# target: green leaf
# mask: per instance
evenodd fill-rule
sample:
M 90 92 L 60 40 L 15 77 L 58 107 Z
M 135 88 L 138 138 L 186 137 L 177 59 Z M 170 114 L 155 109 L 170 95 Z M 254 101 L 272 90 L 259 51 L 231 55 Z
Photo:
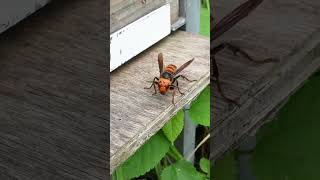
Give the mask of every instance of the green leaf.
M 208 173 L 210 172 L 210 161 L 206 158 L 201 158 L 200 161 L 200 167 L 203 172 Z
M 169 152 L 168 150 L 168 155 L 175 159 L 177 161 L 181 160 L 182 158 L 183 160 L 183 156 L 177 149 L 174 145 L 171 145 L 170 148 Z
M 120 166 L 112 175 L 112 180 L 126 180 L 124 174 L 123 170 Z
M 193 122 L 204 126 L 210 126 L 210 86 L 207 86 L 200 94 L 197 98 L 197 99 L 192 102 L 191 105 L 189 112 L 190 117 Z
M 162 129 L 165 135 L 172 144 L 173 144 L 176 139 L 182 131 L 184 124 L 184 114 L 182 110 L 181 110 L 169 121 L 168 121 Z
M 141 147 L 136 152 L 133 156 L 132 156 L 117 169 L 122 171 L 121 173 L 124 177 L 125 180 L 135 178 L 133 177 L 138 177 L 145 174 L 146 173 L 156 166 L 169 150 L 170 143 L 166 137 L 164 135 L 162 131 L 159 131 L 158 133 L 153 136 Z
M 161 179 L 161 175 L 162 169 L 161 160 L 155 167 L 155 171 L 158 179 Z
M 180 160 L 174 164 L 167 167 L 163 170 L 161 176 L 161 180 L 203 180 L 205 179 L 195 168 L 191 163 L 184 160 Z

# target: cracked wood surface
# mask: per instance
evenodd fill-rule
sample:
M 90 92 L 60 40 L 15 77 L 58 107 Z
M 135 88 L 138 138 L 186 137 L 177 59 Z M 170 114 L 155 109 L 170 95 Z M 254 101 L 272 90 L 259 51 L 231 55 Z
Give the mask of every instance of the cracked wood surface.
M 315 0 L 311 1 L 303 0 L 298 1 L 286 0 L 265 0 L 257 9 L 227 32 L 221 36 L 218 40 L 212 43 L 213 47 L 221 42 L 229 42 L 240 47 L 257 59 L 261 59 L 269 57 L 274 57 L 280 59 L 280 63 L 257 65 L 248 61 L 244 58 L 235 56 L 228 50 L 221 51 L 216 57 L 220 72 L 220 79 L 222 82 L 222 88 L 229 97 L 237 99 L 242 104 L 240 108 L 227 104 L 219 95 L 214 93 L 213 104 L 213 109 L 214 119 L 212 124 L 211 145 L 210 149 L 211 153 L 210 157 L 213 162 L 220 157 L 231 148 L 236 146 L 247 133 L 256 131 L 262 125 L 261 123 L 267 115 L 274 111 L 278 110 L 278 106 L 286 99 L 312 75 L 320 66 L 320 21 L 320 13 L 318 10 L 320 7 L 320 2 Z M 218 20 L 246 0 L 237 1 L 231 0 L 226 1 L 217 1 L 214 5 L 214 17 Z
M 110 90 L 110 109 L 111 113 L 110 134 L 111 142 L 110 146 L 111 164 L 111 172 L 130 156 L 145 142 L 153 135 L 179 110 L 188 103 L 208 85 L 210 80 L 209 57 L 209 49 L 210 47 L 209 38 L 191 34 L 183 31 L 179 31 L 169 36 L 111 73 Z M 195 82 L 187 82 L 182 79 L 178 80 L 182 92 L 185 92 L 184 97 L 177 93 L 176 102 L 176 106 L 171 105 L 171 100 L 172 96 L 171 92 L 166 95 L 159 94 L 153 95 L 154 89 L 143 89 L 150 86 L 151 82 L 155 76 L 159 76 L 158 62 L 157 57 L 159 52 L 162 52 L 164 56 L 164 64 L 172 63 L 179 66 L 192 58 L 196 59 L 185 69 L 180 73 L 185 75 L 189 78 L 199 80 Z

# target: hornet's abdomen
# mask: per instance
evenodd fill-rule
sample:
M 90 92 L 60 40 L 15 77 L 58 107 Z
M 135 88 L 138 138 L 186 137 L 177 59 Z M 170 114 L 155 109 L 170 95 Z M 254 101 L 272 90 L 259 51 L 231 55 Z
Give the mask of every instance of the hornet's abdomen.
M 166 69 L 165 67 L 164 72 L 169 72 L 167 73 L 174 74 L 176 72 L 177 68 L 175 65 L 171 64 L 170 63 L 167 67 L 166 65 Z
M 163 72 L 160 77 L 158 84 L 159 90 L 161 92 L 159 93 L 164 95 L 168 91 L 170 86 L 172 82 L 171 82 L 173 78 L 173 74 L 176 72 L 177 68 L 175 65 L 171 64 L 167 65 L 169 66 L 166 66 Z

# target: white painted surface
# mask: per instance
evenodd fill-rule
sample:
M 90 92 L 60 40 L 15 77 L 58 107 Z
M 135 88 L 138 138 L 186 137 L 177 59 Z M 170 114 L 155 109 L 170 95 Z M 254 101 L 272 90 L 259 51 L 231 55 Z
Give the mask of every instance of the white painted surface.
M 1 33 L 17 23 L 37 10 L 47 4 L 50 0 L 0 0 L 0 33 Z
M 119 30 L 114 33 L 110 35 L 110 71 L 112 71 L 124 63 L 140 53 L 160 40 L 165 37 L 171 32 L 170 9 L 170 4 L 167 4 L 148 14 L 134 22 Z

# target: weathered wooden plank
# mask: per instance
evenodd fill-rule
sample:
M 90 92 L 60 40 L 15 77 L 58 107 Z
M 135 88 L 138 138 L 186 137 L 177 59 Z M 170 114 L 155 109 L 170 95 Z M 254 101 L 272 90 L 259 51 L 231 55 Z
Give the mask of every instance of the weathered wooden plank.
M 229 97 L 235 98 L 240 102 L 241 107 L 228 106 L 219 96 L 215 99 L 213 111 L 214 115 L 211 146 L 211 160 L 213 161 L 218 158 L 231 147 L 235 145 L 249 132 L 254 132 L 261 126 L 263 121 L 268 114 L 273 111 L 299 87 L 301 86 L 308 77 L 320 67 L 320 25 L 319 21 L 320 15 L 318 8 L 320 8 L 320 2 L 315 0 L 311 1 L 304 0 L 300 1 L 292 1 L 288 0 L 278 1 L 266 1 L 259 7 L 248 17 L 222 36 L 212 45 L 217 45 L 219 42 L 226 41 L 233 43 L 258 58 L 273 57 L 280 59 L 280 63 L 272 64 L 256 65 L 247 61 L 245 58 L 233 56 L 229 51 L 223 51 L 216 57 L 221 73 L 222 85 L 225 92 Z M 220 19 L 243 1 L 236 2 L 229 0 L 227 1 L 218 1 L 214 6 L 215 18 Z
M 74 1 L 56 0 L 51 3 L 14 27 L 0 35 L 0 179 L 38 180 L 45 179 L 108 179 L 108 154 L 109 150 L 107 142 L 108 135 L 107 104 L 106 99 L 107 85 L 106 81 L 107 73 L 107 55 L 106 51 L 108 32 L 107 16 L 105 9 L 107 2 L 103 0 L 84 0 Z
M 171 24 L 173 24 L 178 21 L 179 17 L 179 0 L 172 0 L 170 1 L 171 13 Z
M 210 46 L 209 39 L 198 35 L 194 35 L 186 32 L 179 31 L 166 38 L 154 46 L 111 73 L 110 92 L 110 101 L 111 121 L 110 126 L 111 146 L 110 150 L 111 158 L 111 171 L 127 159 L 131 155 L 150 137 L 154 134 L 180 109 L 194 98 L 209 82 L 209 50 Z M 166 64 L 173 63 L 179 66 L 191 58 L 195 58 L 194 62 L 187 67 L 182 73 L 187 75 L 191 79 L 197 79 L 197 82 L 189 83 L 182 80 L 179 81 L 179 86 L 181 86 L 181 91 L 186 93 L 184 96 L 176 96 L 176 106 L 171 105 L 171 93 L 164 95 L 152 95 L 154 89 L 144 89 L 144 87 L 150 86 L 150 82 L 146 81 L 152 81 L 154 77 L 159 75 L 157 57 L 159 52 L 164 53 L 164 60 Z
M 122 28 L 140 18 L 158 8 L 159 8 L 167 3 L 166 0 L 158 0 L 146 1 L 138 0 L 118 1 L 111 0 L 110 5 L 110 33 L 112 33 Z
M 140 18 L 158 8 L 159 8 L 165 4 L 169 2 L 168 1 L 164 0 L 154 0 L 150 1 L 134 0 L 111 0 L 110 3 L 110 15 L 111 13 L 110 22 L 110 32 L 112 33 L 122 28 Z M 179 16 L 179 0 L 172 0 L 168 3 L 170 4 L 171 24 L 173 24 L 178 20 Z
M 47 0 L 31 0 L 27 1 L 7 0 L 2 0 L 0 3 L 0 33 L 1 33 L 11 27 L 17 23 L 30 15 L 51 1 Z

